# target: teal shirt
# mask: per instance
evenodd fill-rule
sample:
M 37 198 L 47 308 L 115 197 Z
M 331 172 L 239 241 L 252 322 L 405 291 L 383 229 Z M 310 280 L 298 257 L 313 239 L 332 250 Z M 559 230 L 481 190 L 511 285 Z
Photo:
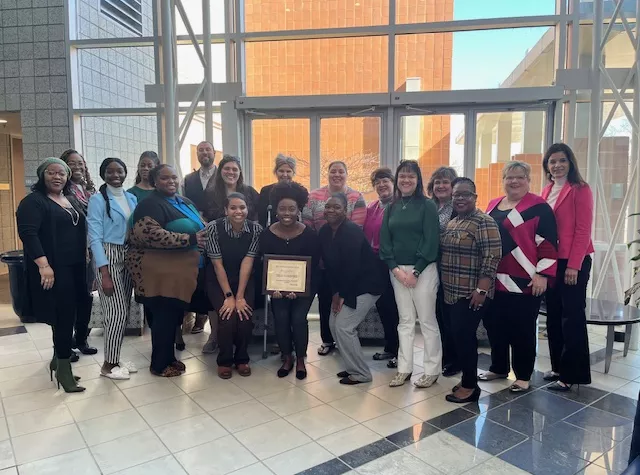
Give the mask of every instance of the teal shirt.
M 134 186 L 127 190 L 127 191 L 135 196 L 139 202 L 155 191 L 154 189 L 147 190 L 145 189 L 139 188 L 138 186 Z
M 388 264 L 389 268 L 393 269 L 399 265 L 411 265 L 421 273 L 430 264 L 437 261 L 439 250 L 439 221 L 436 207 L 432 200 L 414 197 L 408 203 L 405 197 L 406 206 L 403 210 L 403 202 L 399 200 L 385 209 L 380 235 L 380 258 Z

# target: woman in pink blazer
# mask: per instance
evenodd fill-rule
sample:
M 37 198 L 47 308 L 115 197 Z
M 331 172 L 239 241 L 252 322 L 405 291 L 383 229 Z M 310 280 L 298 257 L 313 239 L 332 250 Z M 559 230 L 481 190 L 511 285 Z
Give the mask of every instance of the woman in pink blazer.
M 543 189 L 542 196 L 553 209 L 556 217 L 558 232 L 558 255 L 557 276 L 555 286 L 549 289 L 546 296 L 547 308 L 547 328 L 552 370 L 545 374 L 544 380 L 556 382 L 548 389 L 563 392 L 569 391 L 574 384 L 591 384 L 589 349 L 586 322 L 586 292 L 592 264 L 590 254 L 594 252 L 591 236 L 593 217 L 593 196 L 589 186 L 580 175 L 575 156 L 570 147 L 562 143 L 556 143 L 549 148 L 543 157 L 543 169 L 550 183 Z

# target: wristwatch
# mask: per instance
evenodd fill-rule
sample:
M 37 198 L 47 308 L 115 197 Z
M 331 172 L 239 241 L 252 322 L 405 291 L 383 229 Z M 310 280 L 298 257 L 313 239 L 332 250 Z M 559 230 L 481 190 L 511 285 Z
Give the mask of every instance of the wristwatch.
M 475 290 L 478 294 L 483 296 L 487 295 L 488 291 L 480 288 L 476 288 L 476 290 Z
M 420 271 L 419 271 L 415 269 L 414 268 L 412 272 L 415 277 L 418 278 L 420 275 L 421 274 Z
M 228 292 L 226 293 L 225 294 L 225 298 L 229 298 L 233 296 L 233 293 L 232 292 Z

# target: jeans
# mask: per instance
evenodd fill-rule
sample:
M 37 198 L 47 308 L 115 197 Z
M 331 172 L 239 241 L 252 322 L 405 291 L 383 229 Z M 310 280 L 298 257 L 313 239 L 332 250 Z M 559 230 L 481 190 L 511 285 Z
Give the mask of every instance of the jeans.
M 309 337 L 309 333 L 307 316 L 313 300 L 309 297 L 299 297 L 293 300 L 284 298 L 271 300 L 271 305 L 274 317 L 276 338 L 281 351 L 283 355 L 291 355 L 295 346 L 296 358 L 306 357 Z

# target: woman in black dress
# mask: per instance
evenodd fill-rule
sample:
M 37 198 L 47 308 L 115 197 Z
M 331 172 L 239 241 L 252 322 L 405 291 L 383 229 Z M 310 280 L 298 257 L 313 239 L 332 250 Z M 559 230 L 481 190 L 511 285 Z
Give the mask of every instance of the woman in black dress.
M 74 323 L 77 313 L 88 306 L 89 298 L 86 276 L 87 264 L 87 231 L 86 218 L 79 203 L 71 193 L 71 171 L 64 161 L 57 158 L 47 158 L 37 169 L 38 181 L 32 188 L 32 192 L 21 201 L 17 211 L 18 232 L 24 246 L 27 285 L 25 302 L 38 322 L 49 324 L 52 328 L 54 347 L 54 353 L 50 368 L 55 374 L 58 384 L 63 386 L 65 392 L 80 392 L 86 389 L 78 385 L 72 373 L 70 361 Z
M 320 249 L 317 234 L 298 220 L 299 213 L 308 200 L 308 190 L 298 183 L 280 182 L 273 187 L 271 193 L 271 204 L 278 220 L 262 233 L 260 243 L 261 254 L 300 256 L 312 258 L 311 269 L 311 291 L 308 297 L 297 297 L 295 293 L 274 292 L 271 303 L 274 316 L 276 337 L 283 356 L 283 363 L 278 372 L 278 377 L 285 377 L 293 370 L 294 362 L 292 352 L 295 346 L 296 360 L 296 378 L 300 380 L 305 379 L 307 375 L 304 361 L 306 356 L 309 336 L 307 316 L 315 294 L 318 277 L 317 273 Z

